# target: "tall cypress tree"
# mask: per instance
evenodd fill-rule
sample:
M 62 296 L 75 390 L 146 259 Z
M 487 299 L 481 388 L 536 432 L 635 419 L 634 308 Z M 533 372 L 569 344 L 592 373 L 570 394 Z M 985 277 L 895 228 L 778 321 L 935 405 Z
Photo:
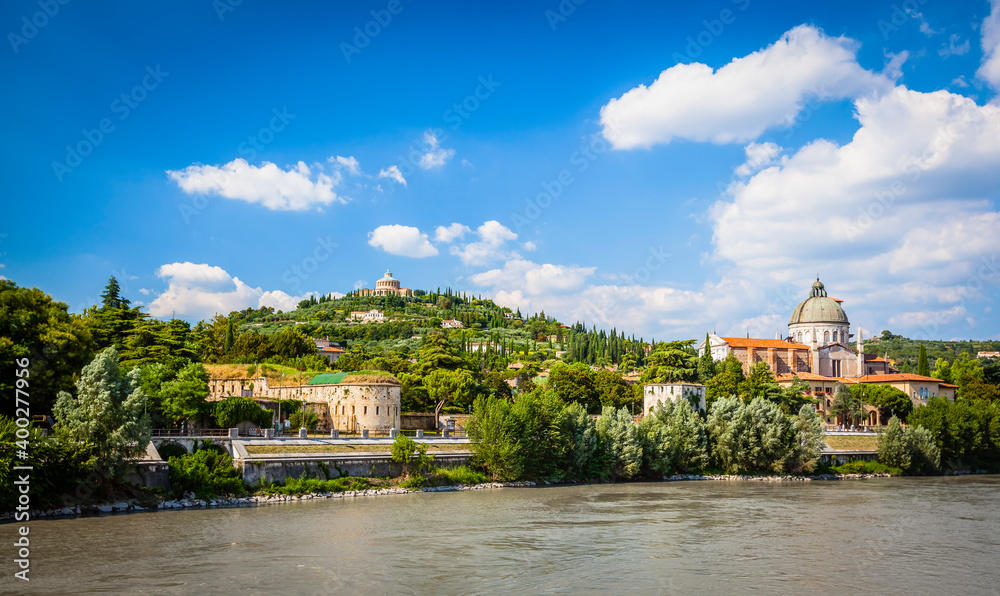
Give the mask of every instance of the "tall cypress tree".
M 917 368 L 917 375 L 930 376 L 930 369 L 925 346 L 922 342 L 919 349 Z

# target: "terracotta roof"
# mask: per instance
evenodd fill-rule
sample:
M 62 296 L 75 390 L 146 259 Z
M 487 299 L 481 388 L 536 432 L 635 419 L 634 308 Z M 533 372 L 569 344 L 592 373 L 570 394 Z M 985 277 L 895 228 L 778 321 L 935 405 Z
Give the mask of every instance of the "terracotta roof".
M 320 351 L 325 352 L 345 352 L 345 350 L 341 348 L 334 346 L 330 346 L 322 348 L 321 347 Z
M 721 337 L 727 343 L 733 348 L 765 348 L 784 349 L 809 350 L 809 346 L 783 340 L 769 339 L 739 338 Z
M 867 354 L 866 352 L 865 357 L 865 362 L 885 362 L 885 359 L 883 357 L 872 354 Z
M 781 374 L 776 376 L 776 381 L 791 381 L 795 375 L 801 380 L 806 381 L 833 382 L 838 382 L 846 384 L 853 384 L 858 381 L 855 379 L 840 377 L 829 377 L 816 374 L 809 372 L 799 372 L 794 374 L 790 373 Z
M 947 385 L 943 380 L 931 377 L 909 373 L 898 373 L 896 374 L 870 375 L 863 376 L 857 379 L 858 382 L 867 383 L 885 383 L 909 381 L 926 382 L 934 382 L 943 385 Z

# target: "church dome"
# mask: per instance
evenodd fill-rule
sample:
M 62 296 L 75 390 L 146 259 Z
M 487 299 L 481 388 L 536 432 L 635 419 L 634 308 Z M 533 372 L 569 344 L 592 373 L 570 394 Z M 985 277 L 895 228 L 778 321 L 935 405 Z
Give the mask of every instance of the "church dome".
M 824 285 L 817 278 L 810 293 L 810 297 L 796 306 L 791 315 L 789 325 L 804 323 L 849 323 L 846 313 L 838 302 L 828 297 Z

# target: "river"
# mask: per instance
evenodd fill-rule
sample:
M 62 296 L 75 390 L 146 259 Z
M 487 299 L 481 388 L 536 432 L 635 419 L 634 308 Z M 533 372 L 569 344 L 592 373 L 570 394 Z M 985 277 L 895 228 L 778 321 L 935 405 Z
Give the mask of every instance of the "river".
M 32 569 L 30 586 L 4 575 L 4 593 L 85 594 L 324 594 L 363 593 L 480 594 L 600 591 L 638 593 L 772 593 L 997 594 L 1000 587 L 1000 476 L 968 476 L 947 478 L 905 478 L 789 483 L 703 481 L 500 489 L 305 501 L 244 508 L 169 511 L 72 519 L 37 520 L 30 523 Z M 15 525 L 4 525 L 3 537 L 14 537 Z

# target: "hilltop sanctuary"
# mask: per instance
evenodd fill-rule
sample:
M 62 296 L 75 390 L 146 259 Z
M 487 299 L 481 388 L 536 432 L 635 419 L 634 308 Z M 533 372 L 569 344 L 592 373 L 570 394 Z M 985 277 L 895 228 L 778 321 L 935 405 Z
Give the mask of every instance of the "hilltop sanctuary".
M 779 335 L 774 339 L 723 337 L 712 334 L 698 346 L 700 354 L 709 349 L 714 361 L 721 361 L 732 355 L 742 363 L 745 375 L 757 362 L 765 362 L 781 386 L 789 386 L 795 377 L 809 383 L 814 394 L 819 397 L 818 410 L 824 414 L 832 404 L 832 395 L 837 384 L 869 383 L 893 386 L 907 393 L 915 405 L 926 404 L 928 397 L 942 395 L 954 400 L 956 386 L 935 378 L 912 374 L 901 374 L 883 357 L 865 352 L 863 337 L 860 331 L 856 349 L 850 347 L 850 323 L 839 299 L 829 297 L 823 283 L 817 278 L 810 291 L 809 296 L 792 310 L 788 325 L 788 335 L 783 339 Z M 876 411 L 872 415 L 871 424 L 879 424 Z M 826 399 L 821 398 L 820 394 L 826 394 Z
M 412 297 L 413 293 L 411 289 L 407 288 L 401 288 L 399 280 L 393 277 L 391 272 L 387 270 L 384 276 L 376 282 L 376 286 L 374 289 L 370 288 L 365 288 L 358 291 L 360 296 L 387 296 Z

